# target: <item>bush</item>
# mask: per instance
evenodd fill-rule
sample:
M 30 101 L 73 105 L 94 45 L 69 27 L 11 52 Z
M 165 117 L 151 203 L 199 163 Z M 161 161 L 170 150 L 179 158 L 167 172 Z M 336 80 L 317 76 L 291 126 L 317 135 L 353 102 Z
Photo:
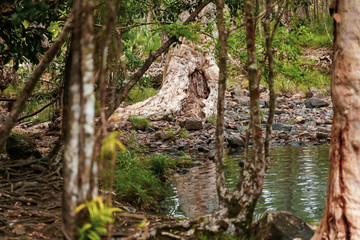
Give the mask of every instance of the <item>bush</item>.
M 168 171 L 170 169 L 174 167 L 175 165 L 175 160 L 170 157 L 166 155 L 160 154 L 154 154 L 150 156 L 150 167 L 151 169 L 158 177 L 163 178 Z
M 161 198 L 164 193 L 159 179 L 149 167 L 148 160 L 139 158 L 134 152 L 129 152 L 127 153 L 119 153 L 117 160 L 117 166 L 115 174 L 115 179 L 114 188 L 120 197 L 122 201 L 125 201 L 135 206 L 142 208 L 155 208 L 159 199 Z
M 135 116 L 132 116 L 131 115 L 130 120 L 132 123 L 134 128 L 138 130 L 145 130 L 147 128 L 151 126 L 150 121 L 148 119 L 144 118 L 140 118 Z

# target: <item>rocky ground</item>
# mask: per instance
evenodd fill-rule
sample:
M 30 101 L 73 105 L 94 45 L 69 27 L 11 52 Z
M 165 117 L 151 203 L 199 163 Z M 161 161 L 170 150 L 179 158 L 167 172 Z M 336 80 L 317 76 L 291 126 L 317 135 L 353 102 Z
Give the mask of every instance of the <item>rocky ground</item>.
M 273 145 L 281 145 L 290 144 L 295 146 L 299 146 L 305 144 L 318 144 L 330 142 L 331 125 L 332 121 L 332 104 L 329 96 L 326 96 L 313 87 L 310 92 L 304 96 L 299 94 L 291 96 L 289 95 L 279 96 L 277 99 L 273 129 Z M 206 121 L 189 118 L 184 119 L 171 116 L 164 120 L 151 122 L 151 126 L 144 129 L 135 129 L 131 122 L 128 122 L 124 128 L 130 135 L 136 136 L 138 145 L 150 152 L 161 152 L 180 156 L 186 154 L 194 154 L 197 160 L 213 160 L 214 151 L 215 117 Z M 245 131 L 248 127 L 250 119 L 249 110 L 249 94 L 247 90 L 235 90 L 238 86 L 232 86 L 226 93 L 225 136 L 224 146 L 232 151 L 240 151 L 244 148 L 245 142 Z M 263 117 L 263 128 L 265 128 L 268 110 L 268 92 L 266 88 L 262 87 L 261 99 L 260 104 Z

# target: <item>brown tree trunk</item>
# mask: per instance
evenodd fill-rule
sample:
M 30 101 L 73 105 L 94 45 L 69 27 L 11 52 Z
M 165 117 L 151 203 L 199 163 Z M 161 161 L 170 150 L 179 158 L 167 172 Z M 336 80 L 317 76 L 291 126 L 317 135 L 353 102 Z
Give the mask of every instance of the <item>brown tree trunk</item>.
M 25 106 L 26 101 L 30 96 L 42 74 L 61 48 L 65 41 L 72 28 L 73 14 L 70 14 L 70 16 L 63 28 L 58 37 L 45 54 L 27 81 L 23 89 L 16 99 L 17 99 L 13 106 L 9 116 L 7 118 L 4 123 L 0 125 L 0 148 L 1 150 L 11 130 L 16 123 L 19 117 Z
M 313 239 L 327 239 L 331 240 L 336 239 L 360 239 L 360 192 L 358 189 L 360 185 L 359 169 L 360 163 L 360 127 L 359 123 L 360 113 L 360 87 L 359 83 L 360 63 L 359 44 L 360 32 L 357 30 L 360 23 L 360 0 L 338 0 L 335 5 L 334 56 L 332 71 L 332 98 L 334 114 L 333 118 L 331 146 L 330 153 L 330 167 L 326 202 L 324 214 L 319 227 Z
M 255 51 L 255 31 L 256 27 L 253 13 L 255 8 L 253 0 L 244 0 L 244 5 L 246 20 L 247 49 L 248 57 L 248 73 L 250 97 L 251 128 L 252 140 L 252 156 L 251 161 L 246 161 L 237 186 L 233 194 L 229 207 L 229 218 L 236 218 L 235 223 L 239 235 L 245 235 L 249 236 L 251 231 L 251 226 L 253 214 L 257 200 L 259 197 L 262 190 L 266 166 L 264 151 L 264 145 L 261 126 L 260 105 L 259 107 L 260 97 L 259 84 L 260 80 Z
M 69 104 L 67 122 L 64 156 L 64 186 L 63 209 L 63 214 L 64 232 L 67 239 L 76 239 L 77 230 L 75 222 L 76 218 L 75 207 L 88 199 L 96 197 L 97 193 L 96 187 L 91 184 L 95 180 L 91 178 L 96 175 L 97 166 L 92 164 L 94 145 L 94 118 L 95 114 L 94 77 L 94 48 L 93 21 L 92 16 L 93 2 L 86 0 L 75 1 L 73 10 L 77 20 L 74 24 L 74 29 L 72 39 L 73 46 L 71 75 L 69 81 Z

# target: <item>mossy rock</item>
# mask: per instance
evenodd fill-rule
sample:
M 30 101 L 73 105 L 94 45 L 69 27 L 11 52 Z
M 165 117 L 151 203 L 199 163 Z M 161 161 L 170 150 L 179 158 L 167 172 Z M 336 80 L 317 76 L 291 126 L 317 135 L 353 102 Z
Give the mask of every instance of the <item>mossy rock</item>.
M 17 133 L 11 133 L 6 142 L 6 149 L 7 153 L 12 160 L 23 159 L 27 159 L 31 157 L 32 156 L 36 158 L 40 158 L 42 157 L 40 152 L 36 149 L 36 146 L 33 141 L 32 138 L 26 135 L 21 134 Z

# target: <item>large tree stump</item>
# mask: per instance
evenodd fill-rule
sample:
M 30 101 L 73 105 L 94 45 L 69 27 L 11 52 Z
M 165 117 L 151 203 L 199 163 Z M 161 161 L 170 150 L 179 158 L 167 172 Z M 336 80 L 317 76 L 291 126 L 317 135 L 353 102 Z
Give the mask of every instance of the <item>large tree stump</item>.
M 121 107 L 116 110 L 108 121 L 117 125 L 122 125 L 130 116 L 134 115 L 152 120 L 159 120 L 171 115 L 180 117 L 206 118 L 214 114 L 216 110 L 218 79 L 219 70 L 213 55 L 208 53 L 201 53 L 195 50 L 195 45 L 191 43 L 187 44 L 183 43 L 172 48 L 169 52 L 168 60 L 165 68 L 163 84 L 158 94 L 146 100 L 123 108 Z

